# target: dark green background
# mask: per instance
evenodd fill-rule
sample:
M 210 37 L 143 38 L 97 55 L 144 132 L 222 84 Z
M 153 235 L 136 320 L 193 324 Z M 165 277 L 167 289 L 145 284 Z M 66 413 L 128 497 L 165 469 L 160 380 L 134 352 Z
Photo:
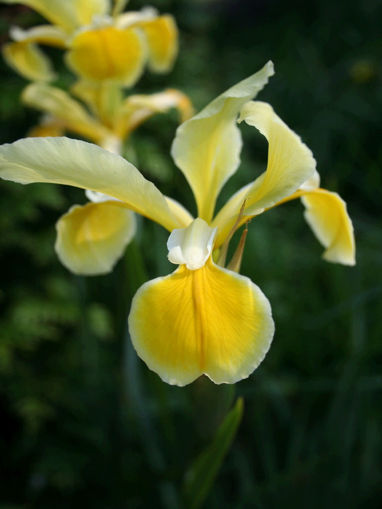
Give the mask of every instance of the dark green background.
M 265 214 L 251 222 L 242 271 L 261 287 L 271 302 L 276 325 L 274 343 L 264 362 L 251 377 L 232 388 L 199 381 L 184 389 L 166 386 L 137 359 L 125 336 L 125 322 L 131 296 L 142 278 L 167 274 L 174 268 L 166 261 L 166 231 L 142 219 L 137 237 L 111 276 L 76 278 L 60 265 L 54 253 L 55 220 L 74 203 L 85 203 L 81 190 L 40 185 L 24 186 L 2 182 L 0 206 L 0 253 L 1 271 L 0 304 L 0 509 L 90 507 L 94 509 L 182 508 L 180 490 L 188 466 L 209 441 L 236 393 L 245 399 L 244 420 L 205 506 L 211 508 L 376 508 L 382 506 L 381 435 L 382 346 L 381 123 L 382 87 L 381 4 L 378 0 L 301 2 L 295 1 L 152 0 L 153 5 L 176 16 L 181 32 L 181 51 L 173 73 L 163 76 L 146 73 L 133 91 L 152 92 L 172 85 L 188 92 L 198 110 L 226 88 L 258 70 L 269 58 L 275 62 L 276 75 L 258 98 L 269 101 L 284 120 L 305 140 L 317 159 L 323 187 L 339 192 L 346 201 L 356 230 L 357 266 L 352 268 L 322 262 L 320 246 L 303 220 L 302 207 L 297 201 Z M 164 191 L 195 210 L 190 190 L 168 155 L 177 124 L 176 113 L 153 118 L 132 136 L 129 154 L 141 171 Z M 1 139 L 7 143 L 23 136 L 39 115 L 19 104 L 19 95 L 25 83 L 1 62 L 3 77 L 0 87 Z M 261 173 L 266 165 L 266 143 L 252 128 L 243 127 L 245 144 L 240 169 L 223 190 L 222 200 Z M 24 8 L 1 6 L 1 40 L 6 41 L 10 24 L 29 26 L 42 20 Z M 64 70 L 59 52 L 50 51 L 58 69 Z M 64 73 L 58 86 L 69 86 L 74 78 Z M 145 3 L 131 0 L 130 8 L 137 9 Z

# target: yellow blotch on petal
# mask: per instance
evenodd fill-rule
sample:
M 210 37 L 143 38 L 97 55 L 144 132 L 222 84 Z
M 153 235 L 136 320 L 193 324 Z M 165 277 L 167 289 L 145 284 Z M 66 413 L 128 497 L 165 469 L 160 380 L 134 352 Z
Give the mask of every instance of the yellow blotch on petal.
M 347 212 L 346 204 L 337 193 L 331 192 L 324 189 L 318 189 L 304 192 L 301 199 L 306 209 L 304 216 L 321 244 L 326 248 L 323 257 L 327 261 L 351 266 L 355 265 L 355 247 L 353 227 L 351 220 Z
M 173 17 L 169 15 L 165 15 L 141 24 L 147 39 L 149 51 L 149 65 L 152 70 L 156 72 L 166 72 L 172 67 L 178 52 L 178 31 Z
M 115 201 L 107 201 L 99 203 L 89 203 L 84 206 L 74 205 L 68 213 L 61 217 L 56 225 L 57 235 L 55 249 L 62 263 L 71 271 L 77 274 L 90 275 L 104 274 L 110 272 L 117 261 L 122 255 L 127 245 L 135 234 L 136 228 L 135 215 Z
M 108 26 L 92 30 L 83 31 L 74 37 L 71 44 L 71 49 L 67 55 L 67 61 L 72 70 L 83 78 L 92 81 L 115 81 L 127 86 L 133 85 L 142 72 L 146 57 L 145 45 L 139 30 L 132 28 L 124 29 Z
M 30 80 L 37 81 L 50 81 L 54 79 L 55 75 L 49 60 L 39 48 L 33 43 L 23 41 L 6 44 L 3 49 L 3 56 L 9 66 L 24 77 Z
M 183 264 L 171 275 L 148 282 L 141 287 L 134 298 L 129 318 L 129 327 L 133 344 L 138 354 L 150 368 L 168 383 L 183 386 L 193 381 L 203 373 L 216 383 L 234 383 L 249 376 L 263 359 L 269 348 L 274 332 L 274 325 L 271 314 L 270 304 L 260 289 L 247 278 L 217 266 L 210 260 L 199 270 L 188 270 Z

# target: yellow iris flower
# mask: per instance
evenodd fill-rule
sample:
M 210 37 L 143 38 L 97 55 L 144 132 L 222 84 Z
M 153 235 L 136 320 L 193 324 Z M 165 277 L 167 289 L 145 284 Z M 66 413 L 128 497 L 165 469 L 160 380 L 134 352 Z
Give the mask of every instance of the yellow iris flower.
M 129 327 L 134 346 L 139 356 L 166 382 L 183 386 L 204 374 L 216 383 L 233 383 L 247 377 L 260 363 L 269 349 L 274 333 L 274 326 L 269 302 L 262 292 L 250 279 L 220 265 L 227 240 L 240 223 L 290 199 L 301 198 L 306 210 L 306 219 L 325 249 L 324 256 L 329 261 L 353 265 L 355 252 L 352 224 L 343 201 L 337 194 L 321 189 L 313 155 L 297 135 L 279 118 L 270 105 L 253 99 L 273 74 L 273 66 L 270 61 L 263 69 L 228 90 L 213 101 L 198 114 L 179 126 L 172 148 L 172 156 L 190 184 L 197 203 L 198 217 L 194 219 L 181 205 L 165 196 L 131 164 L 119 156 L 87 143 L 64 138 L 26 139 L 0 147 L 0 177 L 20 183 L 48 182 L 87 188 L 114 198 L 113 207 L 132 210 L 155 221 L 170 231 L 168 245 L 170 262 L 180 266 L 171 274 L 145 283 L 134 297 L 129 318 Z M 242 143 L 237 117 L 264 135 L 268 142 L 268 162 L 265 172 L 239 191 L 214 215 L 216 199 L 224 183 L 237 171 Z M 71 242 L 66 246 L 57 246 L 58 250 L 64 249 L 69 257 L 74 244 L 91 240 L 102 244 L 102 255 L 106 261 L 118 243 L 118 223 L 112 231 L 108 220 L 106 230 L 101 216 L 86 232 L 81 229 L 81 218 L 72 217 L 67 226 Z
M 55 76 L 51 63 L 37 45 L 47 45 L 67 50 L 66 59 L 68 65 L 80 79 L 93 83 L 116 83 L 122 86 L 131 86 L 138 80 L 147 63 L 153 72 L 167 72 L 172 66 L 178 52 L 178 36 L 176 24 L 171 15 L 159 15 L 154 8 L 146 8 L 138 12 L 121 13 L 127 1 L 95 0 L 1 0 L 9 4 L 21 3 L 32 8 L 53 24 L 43 25 L 26 30 L 15 27 L 11 30 L 11 37 L 15 41 L 4 46 L 4 57 L 13 68 L 27 79 L 44 82 L 51 81 Z

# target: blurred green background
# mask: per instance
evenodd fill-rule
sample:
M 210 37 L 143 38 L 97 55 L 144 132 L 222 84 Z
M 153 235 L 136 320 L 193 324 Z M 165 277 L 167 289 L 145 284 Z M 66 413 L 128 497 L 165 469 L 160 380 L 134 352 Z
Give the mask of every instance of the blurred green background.
M 320 246 L 303 220 L 302 206 L 296 201 L 263 215 L 251 223 L 242 271 L 260 286 L 271 302 L 277 329 L 273 345 L 264 362 L 250 378 L 233 387 L 214 386 L 203 379 L 183 389 L 165 385 L 136 358 L 124 331 L 131 295 L 144 277 L 152 278 L 174 270 L 166 258 L 166 231 L 142 219 L 138 236 L 111 276 L 87 278 L 75 277 L 59 264 L 54 252 L 55 222 L 72 204 L 86 202 L 81 190 L 43 185 L 23 186 L 1 181 L 0 220 L 1 285 L 0 290 L 0 509 L 90 507 L 97 509 L 181 508 L 182 481 L 192 461 L 208 444 L 236 394 L 245 397 L 244 419 L 204 507 L 215 508 L 378 508 L 382 506 L 382 329 L 381 138 L 382 85 L 381 2 L 377 0 L 304 2 L 295 0 L 152 0 L 154 7 L 175 15 L 181 31 L 181 52 L 172 74 L 161 76 L 146 73 L 133 92 L 153 92 L 171 86 L 187 92 L 198 110 L 223 90 L 258 70 L 269 58 L 275 62 L 276 75 L 258 98 L 269 101 L 282 118 L 305 140 L 317 159 L 323 187 L 339 192 L 346 201 L 356 230 L 357 266 L 352 268 L 322 262 Z M 130 154 L 142 172 L 164 191 L 194 210 L 190 191 L 168 155 L 177 124 L 176 113 L 154 117 L 132 135 Z M 6 143 L 24 136 L 40 115 L 21 106 L 19 96 L 26 83 L 3 64 L 0 88 L 1 140 Z M 266 143 L 253 129 L 243 126 L 244 144 L 241 169 L 224 188 L 222 200 L 258 175 L 266 165 Z M 31 26 L 42 20 L 26 8 L 2 5 L 1 9 L 1 42 L 6 42 L 9 25 Z M 59 86 L 69 86 L 74 77 L 63 73 Z M 57 68 L 65 73 L 60 54 L 53 52 Z M 145 2 L 130 0 L 130 9 L 139 9 Z

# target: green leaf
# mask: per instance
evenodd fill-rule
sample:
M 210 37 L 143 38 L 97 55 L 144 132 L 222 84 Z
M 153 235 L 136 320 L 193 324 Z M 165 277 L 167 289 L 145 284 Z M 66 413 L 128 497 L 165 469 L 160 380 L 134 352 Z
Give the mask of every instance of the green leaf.
M 239 398 L 233 408 L 226 416 L 224 420 L 218 429 L 214 439 L 206 449 L 195 461 L 185 475 L 184 492 L 186 506 L 191 509 L 199 509 L 204 502 L 217 476 L 224 459 L 234 439 L 243 414 L 243 399 Z

